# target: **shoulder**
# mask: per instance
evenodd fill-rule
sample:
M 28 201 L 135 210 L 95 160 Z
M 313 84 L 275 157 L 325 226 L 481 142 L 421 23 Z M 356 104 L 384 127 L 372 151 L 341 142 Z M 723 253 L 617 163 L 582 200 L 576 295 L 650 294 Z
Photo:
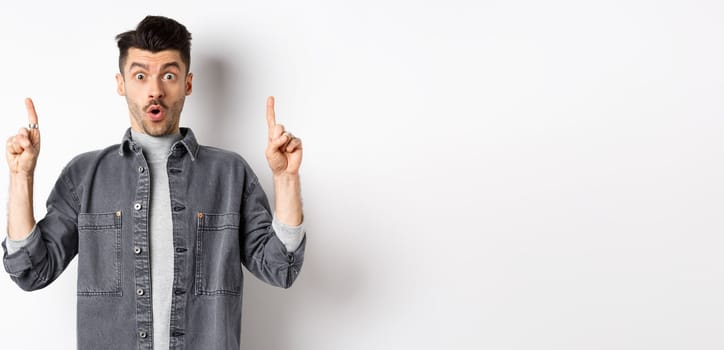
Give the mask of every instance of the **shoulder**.
M 74 157 L 68 162 L 63 171 L 64 174 L 71 175 L 81 173 L 94 168 L 101 162 L 105 160 L 114 160 L 119 161 L 122 157 L 118 152 L 120 144 L 115 144 L 102 149 L 94 150 L 82 153 Z
M 248 193 L 259 181 L 256 174 L 245 158 L 235 152 L 228 150 L 210 146 L 199 146 L 198 154 L 195 162 L 203 168 L 207 174 L 221 174 L 232 182 L 241 183 L 245 183 L 244 187 Z
M 208 161 L 216 163 L 222 163 L 228 166 L 238 166 L 251 169 L 248 163 L 239 153 L 228 150 L 210 146 L 200 145 L 199 148 L 197 158 L 203 161 Z
M 106 157 L 111 156 L 122 157 L 118 153 L 119 148 L 121 144 L 115 144 L 102 149 L 94 150 L 86 152 L 79 154 L 72 159 L 68 164 L 68 166 L 82 166 Z

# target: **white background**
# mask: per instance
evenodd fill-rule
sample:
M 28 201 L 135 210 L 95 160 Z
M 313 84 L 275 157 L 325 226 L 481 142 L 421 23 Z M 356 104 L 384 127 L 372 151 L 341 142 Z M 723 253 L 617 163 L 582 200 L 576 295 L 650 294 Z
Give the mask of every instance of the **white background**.
M 26 123 L 23 97 L 34 97 L 40 119 L 43 147 L 36 175 L 36 217 L 45 214 L 44 202 L 62 167 L 76 154 L 119 142 L 129 123 L 125 100 L 114 93 L 117 57 L 114 35 L 133 28 L 147 14 L 161 14 L 180 20 L 193 33 L 192 64 L 196 84 L 182 117 L 182 125 L 193 127 L 201 143 L 230 149 L 245 155 L 270 192 L 271 177 L 263 156 L 266 139 L 265 96 L 276 95 L 278 120 L 304 140 L 303 191 L 309 240 L 305 264 L 297 283 L 287 291 L 264 285 L 247 273 L 242 332 L 242 349 L 724 349 L 724 164 L 724 3 L 717 1 L 379 1 L 289 1 L 221 2 L 209 0 L 188 4 L 178 1 L 111 2 L 71 1 L 2 5 L 0 12 L 0 134 L 9 136 Z M 4 349 L 70 349 L 75 347 L 75 286 L 77 267 L 75 260 L 55 283 L 31 294 L 20 290 L 4 272 L 0 277 L 0 336 Z M 1 201 L 7 201 L 7 176 L 0 176 Z

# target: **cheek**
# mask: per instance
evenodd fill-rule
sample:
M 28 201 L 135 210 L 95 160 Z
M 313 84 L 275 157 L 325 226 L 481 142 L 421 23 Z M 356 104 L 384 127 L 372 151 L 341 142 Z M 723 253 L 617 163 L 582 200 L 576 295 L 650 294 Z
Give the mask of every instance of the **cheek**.
M 187 91 L 185 85 L 174 85 L 173 87 L 169 87 L 167 91 L 169 97 L 173 97 L 173 99 L 183 99 L 187 95 Z
M 126 96 L 131 98 L 135 98 L 138 96 L 140 89 L 132 83 L 126 83 L 124 88 Z

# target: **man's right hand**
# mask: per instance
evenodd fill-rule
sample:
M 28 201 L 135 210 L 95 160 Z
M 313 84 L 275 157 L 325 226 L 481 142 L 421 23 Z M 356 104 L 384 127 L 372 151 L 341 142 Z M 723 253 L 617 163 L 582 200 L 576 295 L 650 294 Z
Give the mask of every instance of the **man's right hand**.
M 40 133 L 38 128 L 21 128 L 16 135 L 9 138 L 6 145 L 6 155 L 11 176 L 16 175 L 33 176 L 40 150 Z M 26 98 L 25 103 L 29 125 L 38 125 L 38 119 L 33 102 L 30 98 Z

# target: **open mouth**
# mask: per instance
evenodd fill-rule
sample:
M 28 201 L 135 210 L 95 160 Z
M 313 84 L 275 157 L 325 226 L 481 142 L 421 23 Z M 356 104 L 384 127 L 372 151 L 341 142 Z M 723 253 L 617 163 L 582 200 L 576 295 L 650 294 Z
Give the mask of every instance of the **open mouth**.
M 158 104 L 153 104 L 155 105 L 152 105 L 147 108 L 147 112 L 151 113 L 156 114 L 160 113 L 162 109 L 162 106 Z
M 164 112 L 163 106 L 159 104 L 153 104 L 146 109 L 147 115 L 153 120 L 159 120 L 163 118 Z
M 162 104 L 155 101 L 152 101 L 157 103 L 152 103 L 146 108 L 147 112 L 152 113 L 159 113 L 165 106 Z

